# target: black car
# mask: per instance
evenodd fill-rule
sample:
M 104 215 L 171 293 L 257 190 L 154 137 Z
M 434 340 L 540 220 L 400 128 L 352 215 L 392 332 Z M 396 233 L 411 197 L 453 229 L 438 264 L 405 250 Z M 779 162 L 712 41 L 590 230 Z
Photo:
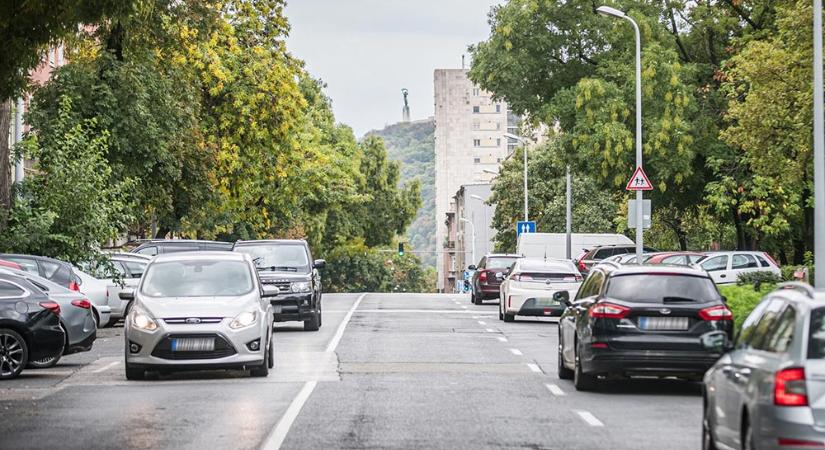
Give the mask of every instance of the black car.
M 18 254 L 0 254 L 0 259 L 16 263 L 20 266 L 22 270 L 47 279 L 59 285 L 75 291 L 79 291 L 81 282 L 79 278 L 75 273 L 71 264 L 51 258 L 41 256 Z
M 276 322 L 291 321 L 303 321 L 305 331 L 317 331 L 322 324 L 322 290 L 321 279 L 318 269 L 325 268 L 325 260 L 313 260 L 308 244 L 302 240 L 257 240 L 255 241 L 237 241 L 233 251 L 247 253 L 252 257 L 257 267 L 262 284 L 275 284 L 279 289 L 279 296 L 271 298 Z
M 60 305 L 52 301 L 41 291 L 24 278 L 14 275 L 0 274 L 0 379 L 9 379 L 17 377 L 30 361 L 52 358 L 61 354 L 64 350 L 65 334 L 60 325 Z
M 135 253 L 152 256 L 167 253 L 181 252 L 202 251 L 231 251 L 233 247 L 233 243 L 216 241 L 179 239 L 160 239 L 156 240 L 150 240 L 142 242 L 139 246 L 131 250 L 130 253 Z
M 703 375 L 721 355 L 704 347 L 701 343 L 701 335 L 720 330 L 733 337 L 733 315 L 709 275 L 700 269 L 664 266 L 623 266 L 604 263 L 594 267 L 573 301 L 561 298 L 569 304 L 559 321 L 558 372 L 561 379 L 573 379 L 577 390 L 594 389 L 599 376 L 622 377 L 637 375 L 658 376 L 673 376 L 700 381 Z

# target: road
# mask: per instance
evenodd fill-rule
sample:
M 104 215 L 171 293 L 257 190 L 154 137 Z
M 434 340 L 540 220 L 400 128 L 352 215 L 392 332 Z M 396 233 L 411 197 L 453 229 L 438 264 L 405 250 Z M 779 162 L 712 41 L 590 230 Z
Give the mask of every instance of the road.
M 276 368 L 267 379 L 250 378 L 243 372 L 196 372 L 163 376 L 138 383 L 124 380 L 122 326 L 101 330 L 93 352 L 66 357 L 56 368 L 24 371 L 20 378 L 0 383 L 0 449 L 56 448 L 217 449 L 445 448 L 616 449 L 700 449 L 701 391 L 698 383 L 650 380 L 609 383 L 596 393 L 580 393 L 556 375 L 557 325 L 550 319 L 519 318 L 513 323 L 499 322 L 495 303 L 473 306 L 465 295 L 429 294 L 327 294 L 324 298 L 324 322 L 320 332 L 304 333 L 300 322 L 276 325 Z

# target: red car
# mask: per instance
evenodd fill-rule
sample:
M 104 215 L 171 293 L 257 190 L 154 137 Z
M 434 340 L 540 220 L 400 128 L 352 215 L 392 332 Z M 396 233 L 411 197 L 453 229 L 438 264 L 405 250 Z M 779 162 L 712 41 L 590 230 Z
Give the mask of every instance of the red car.
M 499 298 L 501 283 L 506 273 L 517 259 L 522 257 L 520 255 L 510 254 L 490 254 L 484 256 L 480 261 L 478 266 L 471 265 L 467 268 L 474 272 L 470 281 L 471 285 L 471 302 L 477 305 L 481 305 L 485 299 Z
M 666 252 L 656 253 L 652 255 L 645 260 L 645 264 L 656 265 L 666 264 L 675 265 L 683 265 L 687 266 L 696 263 L 707 255 L 706 253 L 698 252 L 685 251 L 683 252 Z

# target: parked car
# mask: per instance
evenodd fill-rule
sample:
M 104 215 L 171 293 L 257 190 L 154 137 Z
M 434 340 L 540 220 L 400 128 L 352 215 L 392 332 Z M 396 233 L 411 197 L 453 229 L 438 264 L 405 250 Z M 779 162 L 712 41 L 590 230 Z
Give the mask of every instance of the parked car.
M 793 449 L 825 447 L 825 343 L 825 293 L 815 293 L 811 287 L 797 283 L 788 283 L 765 297 L 745 320 L 735 342 L 731 343 L 726 335 L 710 334 L 702 340 L 709 349 L 726 352 L 706 374 L 704 380 L 703 449 L 725 448 L 749 450 L 756 449 Z
M 174 239 L 159 239 L 155 240 L 150 240 L 142 242 L 139 246 L 131 250 L 130 253 L 141 254 L 151 256 L 169 253 L 199 251 L 231 251 L 233 247 L 232 243 L 226 242 L 202 240 Z
M 95 278 L 93 275 L 74 267 L 73 272 L 78 280 L 79 290 L 91 303 L 97 327 L 101 328 L 109 324 L 111 317 L 111 308 L 108 304 L 108 301 L 106 293 L 108 281 Z
M 636 252 L 635 244 L 627 245 L 607 245 L 594 247 L 584 252 L 580 257 L 575 260 L 579 271 L 583 276 L 587 276 L 593 265 L 604 259 L 617 255 L 622 255 Z M 655 249 L 644 247 L 644 253 L 658 252 Z
M 494 298 L 498 299 L 500 294 L 500 286 L 504 275 L 520 256 L 512 254 L 488 254 L 481 259 L 478 266 L 471 265 L 467 268 L 474 272 L 470 280 L 471 286 L 471 302 L 477 305 L 481 305 L 484 300 Z
M 152 257 L 146 255 L 133 253 L 120 253 L 111 255 L 110 259 L 117 274 L 117 279 L 109 277 L 101 278 L 107 280 L 106 291 L 107 304 L 111 311 L 110 320 L 108 326 L 113 325 L 128 315 L 131 302 L 120 299 L 119 294 L 123 289 L 128 288 L 134 289 L 138 284 L 148 264 Z
M 218 368 L 237 368 L 250 369 L 253 376 L 267 376 L 274 363 L 272 341 L 273 308 L 269 298 L 278 295 L 277 286 L 261 284 L 256 268 L 248 255 L 229 252 L 188 252 L 160 255 L 149 264 L 136 290 L 122 290 L 121 299 L 135 302 L 125 323 L 125 373 L 128 380 L 143 379 L 147 370 L 163 371 Z
M 731 337 L 733 330 L 733 317 L 723 298 L 707 273 L 696 268 L 667 266 L 625 266 L 602 264 L 595 267 L 563 314 L 559 322 L 558 373 L 560 378 L 573 379 L 576 390 L 588 390 L 596 387 L 599 376 L 622 377 L 638 375 L 655 376 L 675 376 L 699 381 L 707 369 L 714 365 L 720 353 L 703 348 L 699 337 L 708 332 L 721 331 Z
M 729 284 L 736 283 L 740 274 L 751 272 L 770 272 L 780 277 L 782 276 L 780 268 L 774 259 L 768 254 L 764 252 L 750 251 L 731 251 L 727 252 L 712 252 L 698 262 L 701 267 L 708 272 L 717 284 Z
M 652 254 L 645 260 L 645 264 L 654 265 L 681 265 L 688 266 L 696 263 L 707 256 L 707 253 L 700 252 L 681 251 L 677 252 L 663 252 Z
M 91 303 L 79 292 L 70 290 L 46 279 L 22 270 L 0 267 L 0 274 L 14 275 L 19 276 L 27 280 L 60 306 L 60 325 L 65 334 L 65 341 L 62 353 L 36 360 L 29 359 L 28 367 L 37 368 L 44 368 L 56 365 L 62 356 L 91 350 L 93 344 L 96 338 L 96 325 L 91 308 Z
M 274 309 L 274 318 L 275 322 L 290 321 L 303 321 L 305 331 L 317 331 L 322 324 L 322 285 L 319 270 L 325 267 L 326 263 L 323 259 L 313 260 L 309 246 L 302 240 L 259 240 L 255 241 L 239 241 L 235 244 L 234 251 L 250 255 L 257 268 L 262 284 L 273 285 L 279 289 L 279 295 L 270 299 Z
M 17 254 L 0 254 L 0 259 L 18 264 L 22 270 L 35 274 L 54 282 L 62 286 L 75 291 L 79 290 L 79 282 L 78 277 L 74 276 L 71 264 L 55 259 L 41 256 Z
M 564 260 L 548 260 L 528 258 L 516 259 L 509 273 L 500 286 L 499 319 L 508 322 L 514 321 L 516 315 L 523 316 L 542 316 L 547 317 L 560 316 L 564 310 L 566 305 L 554 298 L 554 294 L 561 291 L 566 292 L 569 298 L 578 291 L 582 278 L 572 261 Z
M 60 305 L 48 298 L 45 294 L 23 277 L 15 275 L 0 273 L 0 379 L 9 379 L 17 377 L 30 361 L 35 361 L 53 357 L 62 353 L 65 341 L 65 334 L 60 325 Z
M 637 256 L 635 253 L 628 253 L 626 254 L 618 254 L 604 259 L 596 263 L 597 264 L 608 262 L 615 262 L 619 264 L 636 264 Z M 643 257 L 649 256 L 646 253 Z

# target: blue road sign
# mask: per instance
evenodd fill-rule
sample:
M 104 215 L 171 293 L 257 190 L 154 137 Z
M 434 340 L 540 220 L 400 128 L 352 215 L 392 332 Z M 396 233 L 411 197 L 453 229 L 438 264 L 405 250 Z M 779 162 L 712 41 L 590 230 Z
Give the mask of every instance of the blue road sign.
M 533 221 L 519 221 L 516 228 L 517 236 L 523 233 L 536 233 L 536 223 Z

